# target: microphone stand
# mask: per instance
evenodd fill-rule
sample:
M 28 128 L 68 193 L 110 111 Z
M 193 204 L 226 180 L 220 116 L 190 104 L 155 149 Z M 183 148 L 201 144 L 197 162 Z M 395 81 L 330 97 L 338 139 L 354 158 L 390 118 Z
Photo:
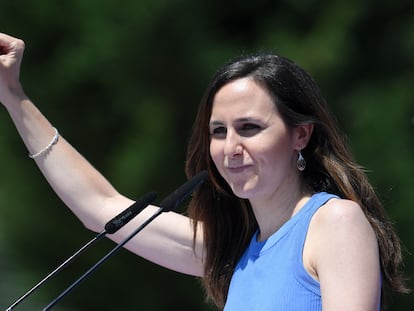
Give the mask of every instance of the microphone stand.
M 46 282 L 60 271 L 66 267 L 71 263 L 90 247 L 95 243 L 101 239 L 108 234 L 113 234 L 121 228 L 131 220 L 146 207 L 155 200 L 156 196 L 156 192 L 150 192 L 145 195 L 134 203 L 129 207 L 105 224 L 105 229 L 98 234 L 67 259 L 55 269 L 51 272 L 38 283 L 29 290 L 5 310 L 10 311 L 14 308 L 29 296 Z
M 54 276 L 60 271 L 63 269 L 76 259 L 79 255 L 85 251 L 92 245 L 106 235 L 106 231 L 104 230 L 101 232 L 88 242 L 71 256 L 67 259 L 60 265 L 54 270 L 45 277 L 38 283 L 29 290 L 23 295 L 19 298 L 11 305 L 6 309 L 6 311 L 10 311 L 14 308 L 40 287 L 47 281 Z
M 53 306 L 63 298 L 78 285 L 83 281 L 91 274 L 96 270 L 107 260 L 111 257 L 128 242 L 151 222 L 163 212 L 164 212 L 164 208 L 159 208 L 153 215 L 142 224 L 131 234 L 123 241 L 115 247 L 107 254 L 103 257 L 79 278 L 74 282 L 65 290 L 60 294 L 51 302 L 41 310 L 45 311 L 50 310 Z

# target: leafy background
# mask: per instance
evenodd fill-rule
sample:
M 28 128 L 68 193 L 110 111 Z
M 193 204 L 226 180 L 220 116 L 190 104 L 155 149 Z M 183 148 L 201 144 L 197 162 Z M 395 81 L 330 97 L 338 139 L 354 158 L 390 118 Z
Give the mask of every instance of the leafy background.
M 89 0 L 56 1 L 46 0 L 0 0 L 0 31 L 23 38 L 27 44 L 21 77 L 27 93 L 67 139 L 122 192 L 133 198 L 155 189 L 161 198 L 185 180 L 183 170 L 186 146 L 196 108 L 206 85 L 216 68 L 235 55 L 261 50 L 276 51 L 294 60 L 314 76 L 347 134 L 356 159 L 369 170 L 370 179 L 379 192 L 404 244 L 407 276 L 414 275 L 412 230 L 414 221 L 413 201 L 414 149 L 414 2 L 407 0 L 384 1 L 336 0 L 227 1 L 157 0 L 125 1 Z M 0 176 L 0 306 L 4 309 L 93 236 L 64 206 L 54 193 L 31 161 L 5 110 L 0 116 L 0 157 L 2 165 Z M 198 280 L 158 267 L 122 250 L 56 306 L 55 310 L 168 310 L 175 307 L 184 310 L 215 310 L 206 303 Z M 105 239 L 19 306 L 20 310 L 39 310 L 115 245 Z M 392 295 L 390 310 L 414 310 L 414 301 L 412 295 Z

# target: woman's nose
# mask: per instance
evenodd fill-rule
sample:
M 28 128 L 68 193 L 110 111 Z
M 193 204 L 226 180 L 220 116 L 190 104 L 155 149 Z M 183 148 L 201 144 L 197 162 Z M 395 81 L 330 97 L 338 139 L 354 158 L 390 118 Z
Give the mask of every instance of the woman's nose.
M 224 153 L 226 156 L 233 157 L 240 155 L 243 153 L 243 147 L 242 147 L 240 138 L 237 134 L 229 132 L 228 132 L 226 136 L 225 144 L 224 149 Z

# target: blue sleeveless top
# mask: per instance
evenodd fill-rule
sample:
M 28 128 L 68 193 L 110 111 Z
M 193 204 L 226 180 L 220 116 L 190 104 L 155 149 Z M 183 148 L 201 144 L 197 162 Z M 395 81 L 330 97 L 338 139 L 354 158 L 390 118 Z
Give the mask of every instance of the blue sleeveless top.
M 224 311 L 321 311 L 322 307 L 319 282 L 310 276 L 303 266 L 302 253 L 310 221 L 315 212 L 330 199 L 336 196 L 322 192 L 313 195 L 305 205 L 275 233 L 263 242 L 257 242 L 257 232 L 253 237 L 250 244 L 238 263 L 233 274 Z

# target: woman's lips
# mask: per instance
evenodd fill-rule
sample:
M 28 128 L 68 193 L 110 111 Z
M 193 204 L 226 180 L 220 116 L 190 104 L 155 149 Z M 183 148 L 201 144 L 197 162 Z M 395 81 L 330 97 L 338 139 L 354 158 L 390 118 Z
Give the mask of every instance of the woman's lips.
M 252 166 L 250 165 L 243 165 L 239 166 L 228 166 L 226 169 L 231 173 L 235 174 L 244 172 Z

